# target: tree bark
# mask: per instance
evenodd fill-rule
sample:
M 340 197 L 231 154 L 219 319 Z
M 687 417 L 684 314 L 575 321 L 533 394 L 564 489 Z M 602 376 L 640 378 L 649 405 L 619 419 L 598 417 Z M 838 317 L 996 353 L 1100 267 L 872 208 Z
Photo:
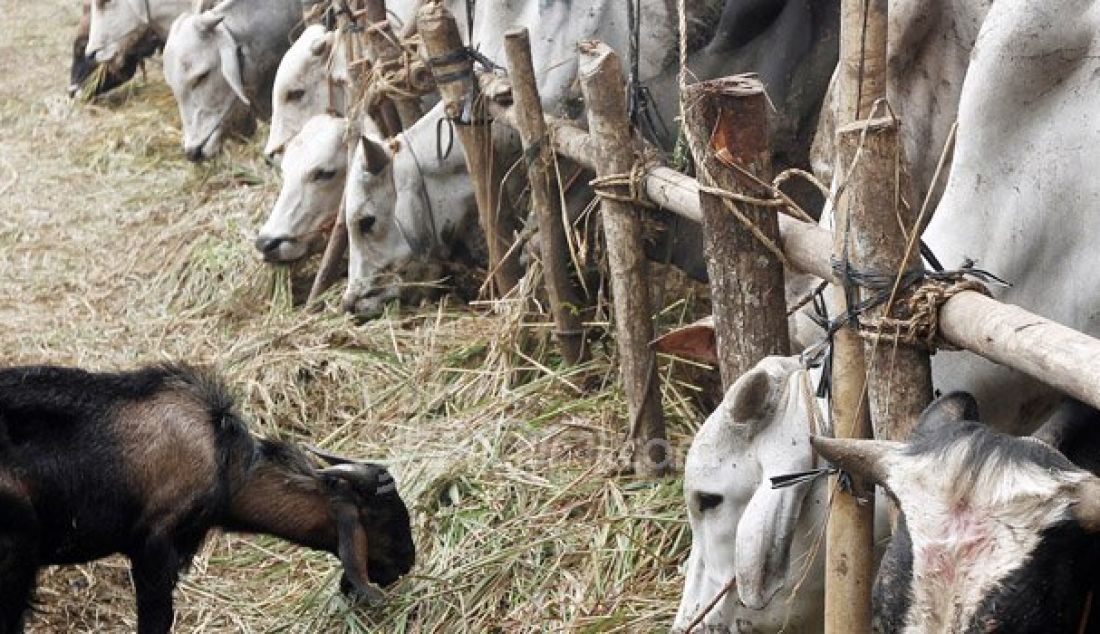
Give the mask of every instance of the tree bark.
M 779 227 L 776 209 L 728 201 L 712 194 L 700 193 L 700 205 L 703 212 L 704 246 L 713 306 L 719 363 L 723 387 L 728 388 L 767 355 L 789 355 L 790 343 L 786 316 L 783 263 L 728 207 L 731 203 L 778 248 Z M 766 100 L 762 83 L 754 77 L 736 76 L 694 84 L 688 88 L 685 99 L 691 105 L 686 112 L 688 134 L 692 137 L 692 146 L 702 155 L 695 157 L 701 184 L 757 198 L 770 199 L 770 190 L 760 183 L 770 183 L 772 178 Z
M 654 337 L 648 268 L 644 253 L 639 210 L 632 204 L 604 198 L 601 204 L 611 277 L 618 347 L 621 363 L 621 375 L 631 421 L 632 459 L 636 473 L 645 477 L 657 477 L 670 471 L 672 456 L 666 438 L 657 376 L 655 353 L 647 346 Z M 578 46 L 580 53 L 579 77 L 588 112 L 591 134 L 604 150 L 595 169 L 598 176 L 629 174 L 635 161 L 634 145 L 627 113 L 624 76 L 618 56 L 604 43 L 583 40 Z
M 521 138 L 531 192 L 531 205 L 537 219 L 540 238 L 539 242 L 544 280 L 555 325 L 555 334 L 565 360 L 570 366 L 584 359 L 584 335 L 579 313 L 580 299 L 570 277 L 567 238 L 559 199 L 552 176 L 553 154 L 543 111 L 539 96 L 531 54 L 529 35 L 527 29 L 516 29 L 505 34 L 505 51 L 507 56 L 515 106 L 517 127 Z

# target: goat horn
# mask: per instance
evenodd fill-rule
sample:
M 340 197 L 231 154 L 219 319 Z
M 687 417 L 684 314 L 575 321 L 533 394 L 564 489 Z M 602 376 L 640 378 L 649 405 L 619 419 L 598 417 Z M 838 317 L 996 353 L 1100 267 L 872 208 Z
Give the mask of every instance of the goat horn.
M 887 476 L 885 458 L 900 449 L 902 445 L 896 442 L 868 440 L 838 439 L 812 435 L 810 439 L 812 445 L 817 452 L 835 465 L 855 475 L 869 479 L 878 484 L 883 484 Z
M 303 445 L 307 451 L 316 456 L 329 465 L 363 464 L 359 461 L 326 451 L 310 444 Z

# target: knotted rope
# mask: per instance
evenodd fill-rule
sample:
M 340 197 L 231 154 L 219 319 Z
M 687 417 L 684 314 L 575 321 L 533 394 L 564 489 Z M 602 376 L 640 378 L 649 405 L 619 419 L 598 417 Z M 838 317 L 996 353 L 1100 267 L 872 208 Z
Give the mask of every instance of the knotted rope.
M 950 276 L 925 278 L 908 290 L 907 295 L 901 302 L 895 302 L 894 315 L 863 316 L 859 320 L 859 333 L 863 338 L 873 342 L 884 341 L 895 344 L 899 343 L 932 351 L 939 350 L 958 350 L 939 336 L 940 311 L 950 299 L 962 292 L 971 291 L 990 296 L 990 291 L 983 282 L 964 278 L 962 272 Z

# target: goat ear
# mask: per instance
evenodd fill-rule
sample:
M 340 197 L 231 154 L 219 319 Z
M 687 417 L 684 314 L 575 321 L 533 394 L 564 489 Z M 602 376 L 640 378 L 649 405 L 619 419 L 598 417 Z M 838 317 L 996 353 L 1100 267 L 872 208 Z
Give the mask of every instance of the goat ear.
M 229 32 L 223 25 L 219 25 L 218 32 L 218 48 L 222 75 L 238 98 L 246 105 L 250 105 L 250 101 L 245 93 L 238 46 Z
M 358 508 L 353 504 L 345 502 L 336 502 L 334 506 L 338 540 L 338 556 L 343 566 L 345 579 L 349 582 L 357 594 L 371 601 L 380 601 L 382 597 L 381 592 L 370 584 L 367 567 L 369 548 L 367 535 L 360 520 Z
M 979 414 L 977 400 L 968 392 L 956 391 L 937 398 L 922 413 L 917 424 L 917 429 L 920 434 L 930 434 L 945 426 L 956 424 L 965 421 L 979 421 Z

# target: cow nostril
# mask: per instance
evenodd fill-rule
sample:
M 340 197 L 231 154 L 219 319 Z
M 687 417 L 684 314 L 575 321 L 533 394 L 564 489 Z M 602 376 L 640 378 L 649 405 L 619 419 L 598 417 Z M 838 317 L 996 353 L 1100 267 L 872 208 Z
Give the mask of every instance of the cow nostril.
M 266 255 L 270 254 L 280 247 L 286 240 L 283 238 L 278 238 L 258 237 L 255 241 L 255 248 L 262 253 Z

